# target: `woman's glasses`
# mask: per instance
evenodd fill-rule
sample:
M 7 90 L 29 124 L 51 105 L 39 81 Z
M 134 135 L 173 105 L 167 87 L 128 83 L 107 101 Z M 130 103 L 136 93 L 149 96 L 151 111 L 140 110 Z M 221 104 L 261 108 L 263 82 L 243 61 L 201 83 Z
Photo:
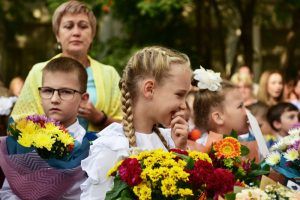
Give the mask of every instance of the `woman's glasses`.
M 41 98 L 46 99 L 51 99 L 55 91 L 57 91 L 60 98 L 60 99 L 65 100 L 70 100 L 74 98 L 75 93 L 83 94 L 82 92 L 72 89 L 66 88 L 56 89 L 48 87 L 39 87 L 38 89 L 40 93 Z

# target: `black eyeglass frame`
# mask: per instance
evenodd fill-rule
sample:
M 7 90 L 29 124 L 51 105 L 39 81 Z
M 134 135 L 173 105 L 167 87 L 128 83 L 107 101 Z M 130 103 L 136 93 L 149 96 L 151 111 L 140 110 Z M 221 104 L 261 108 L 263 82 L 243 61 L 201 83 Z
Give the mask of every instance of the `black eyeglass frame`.
M 70 100 L 74 98 L 75 94 L 76 93 L 83 94 L 83 92 L 73 89 L 69 88 L 62 88 L 56 89 L 49 87 L 38 87 L 38 88 L 41 98 L 46 99 L 51 99 L 53 96 L 56 90 L 58 93 L 58 95 L 61 100 Z M 61 97 L 61 91 L 66 91 L 66 90 L 74 92 L 71 94 L 73 95 L 72 98 L 68 99 L 68 98 L 66 99 Z M 52 90 L 52 92 L 51 96 L 48 97 L 50 98 L 46 98 L 42 96 L 41 92 L 43 89 L 47 89 Z

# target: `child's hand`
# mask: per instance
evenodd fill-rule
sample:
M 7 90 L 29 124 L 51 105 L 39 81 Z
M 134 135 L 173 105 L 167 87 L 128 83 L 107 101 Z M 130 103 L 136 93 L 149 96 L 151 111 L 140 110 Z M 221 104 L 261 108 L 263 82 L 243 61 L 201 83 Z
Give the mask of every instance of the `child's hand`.
M 93 104 L 90 101 L 83 105 L 80 105 L 78 113 L 79 116 L 84 118 L 91 122 L 91 123 L 96 124 L 102 119 L 104 114 L 100 111 L 97 110 Z
M 189 133 L 188 123 L 184 118 L 184 114 L 186 113 L 182 110 L 177 112 L 174 115 L 170 125 L 171 126 L 171 130 L 172 138 L 175 144 L 175 147 L 181 149 L 186 150 L 187 146 L 188 133 Z

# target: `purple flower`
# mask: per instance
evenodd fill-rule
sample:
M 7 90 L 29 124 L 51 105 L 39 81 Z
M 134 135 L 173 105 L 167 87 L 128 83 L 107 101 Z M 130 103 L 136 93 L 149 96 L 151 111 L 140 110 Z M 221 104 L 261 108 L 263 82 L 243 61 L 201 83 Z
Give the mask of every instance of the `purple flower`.
M 31 116 L 27 116 L 26 119 L 26 120 L 31 121 L 35 123 L 39 123 L 43 128 L 44 126 L 44 124 L 49 122 L 53 123 L 57 126 L 60 126 L 60 122 L 50 118 L 48 118 L 44 115 L 29 115 Z
M 296 140 L 298 141 L 295 141 L 293 145 L 290 145 L 292 146 L 288 149 L 292 149 L 292 148 L 296 150 L 299 150 L 300 144 L 300 140 Z

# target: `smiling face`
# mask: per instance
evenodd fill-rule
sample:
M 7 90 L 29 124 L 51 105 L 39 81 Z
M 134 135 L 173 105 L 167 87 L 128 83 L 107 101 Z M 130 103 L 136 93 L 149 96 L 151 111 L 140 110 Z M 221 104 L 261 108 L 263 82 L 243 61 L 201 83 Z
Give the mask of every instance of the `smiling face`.
M 234 89 L 229 91 L 225 94 L 225 99 L 223 103 L 223 109 L 222 116 L 224 125 L 224 129 L 228 130 L 229 131 L 234 130 L 238 132 L 240 134 L 244 134 L 248 132 L 248 127 L 246 111 L 243 102 L 243 100 L 238 89 Z M 222 133 L 225 134 L 229 134 L 227 133 Z
M 191 85 L 191 72 L 188 66 L 185 66 L 181 64 L 171 64 L 170 76 L 169 76 L 162 81 L 164 82 L 156 85 L 154 91 L 152 105 L 150 109 L 155 122 L 163 125 L 168 128 L 173 117 L 176 112 L 181 110 L 186 109 L 186 97 Z
M 81 94 L 76 92 L 73 98 L 69 100 L 62 100 L 59 96 L 57 91 L 55 91 L 52 97 L 48 99 L 41 98 L 43 108 L 46 116 L 59 121 L 66 127 L 70 126 L 72 124 L 76 121 L 78 109 L 80 104 L 86 97 L 87 93 Z M 80 91 L 80 86 L 78 78 L 76 73 L 56 72 L 43 72 L 43 79 L 42 86 L 51 88 L 55 89 L 66 88 L 75 90 Z
M 274 99 L 279 98 L 281 96 L 283 89 L 283 83 L 282 76 L 278 73 L 274 73 L 270 75 L 267 84 L 267 91 L 270 97 Z
M 88 51 L 93 39 L 92 29 L 87 14 L 82 13 L 80 14 L 66 14 L 62 17 L 56 37 L 58 42 L 60 42 L 62 47 L 62 53 L 67 56 L 75 57 L 79 55 L 87 55 Z

